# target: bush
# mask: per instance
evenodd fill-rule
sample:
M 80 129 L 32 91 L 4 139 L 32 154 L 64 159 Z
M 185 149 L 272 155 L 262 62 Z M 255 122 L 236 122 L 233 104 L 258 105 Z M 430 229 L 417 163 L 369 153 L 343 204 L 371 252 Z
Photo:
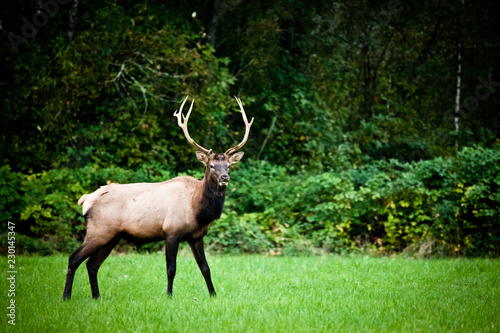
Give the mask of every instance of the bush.
M 22 193 L 19 186 L 22 176 L 21 174 L 15 172 L 11 172 L 11 168 L 7 165 L 3 165 L 5 166 L 0 167 L 0 221 L 12 220 L 12 219 L 18 217 L 15 215 L 22 211 L 23 207 Z
M 499 256 L 500 190 L 500 150 L 467 147 L 454 158 L 446 159 L 441 158 L 413 163 L 401 163 L 397 161 L 377 162 L 359 169 L 353 169 L 340 172 L 327 172 L 315 175 L 300 174 L 290 175 L 282 168 L 264 162 L 256 163 L 237 171 L 238 187 L 231 195 L 230 204 L 235 211 L 257 213 L 254 223 L 258 223 L 262 231 L 276 248 L 294 246 L 298 241 L 333 252 L 370 249 L 387 252 L 400 251 L 410 247 L 426 247 L 424 253 L 431 254 L 436 253 L 450 255 Z
M 162 180 L 170 176 L 152 166 L 146 166 L 134 172 L 116 167 L 111 168 L 99 169 L 90 166 L 77 169 L 54 169 L 37 174 L 23 175 L 11 172 L 8 166 L 3 166 L 0 170 L 2 174 L 2 181 L 0 185 L 0 191 L 3 195 L 0 201 L 2 208 L 2 221 L 11 221 L 16 222 L 16 231 L 27 236 L 18 239 L 18 250 L 22 253 L 35 253 L 50 254 L 57 251 L 66 252 L 73 252 L 84 238 L 86 227 L 85 222 L 81 213 L 81 208 L 76 203 L 83 194 L 93 192 L 102 185 L 112 182 L 124 183 Z
M 248 162 L 232 172 L 233 181 L 229 186 L 225 210 L 220 220 L 215 222 L 205 240 L 210 251 L 236 253 L 273 252 L 293 252 L 301 249 L 314 248 L 329 252 L 343 253 L 351 251 L 406 252 L 421 256 L 440 254 L 455 256 L 499 256 L 500 249 L 500 150 L 479 148 L 466 148 L 454 158 L 404 163 L 396 161 L 374 163 L 363 168 L 314 174 L 301 173 L 291 174 L 284 168 L 264 161 Z M 26 235 L 18 251 L 48 254 L 56 251 L 72 252 L 85 236 L 85 224 L 77 201 L 82 194 L 92 192 L 102 185 L 111 182 L 124 183 L 167 180 L 173 176 L 156 165 L 151 164 L 134 171 L 122 169 L 118 167 L 99 169 L 90 166 L 77 169 L 55 169 L 32 175 L 23 175 L 11 172 L 8 166 L 0 168 L 1 177 L 0 186 L 3 219 L 16 222 L 16 231 Z M 201 171 L 191 173 L 201 179 Z

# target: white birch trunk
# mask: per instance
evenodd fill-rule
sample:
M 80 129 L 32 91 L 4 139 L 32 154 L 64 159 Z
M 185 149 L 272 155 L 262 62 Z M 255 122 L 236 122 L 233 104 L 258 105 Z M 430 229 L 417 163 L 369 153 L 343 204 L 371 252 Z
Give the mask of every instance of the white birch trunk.
M 459 135 L 459 126 L 460 104 L 461 82 L 462 67 L 461 60 L 462 54 L 461 49 L 462 45 L 461 34 L 461 21 L 460 23 L 461 18 L 459 17 L 457 29 L 457 61 L 456 84 L 456 95 L 455 99 L 454 120 L 455 142 L 455 148 L 457 152 L 459 147 L 458 139 L 459 140 L 458 133 Z M 462 10 L 464 5 L 464 0 L 461 0 Z M 459 15 L 461 16 L 461 12 Z

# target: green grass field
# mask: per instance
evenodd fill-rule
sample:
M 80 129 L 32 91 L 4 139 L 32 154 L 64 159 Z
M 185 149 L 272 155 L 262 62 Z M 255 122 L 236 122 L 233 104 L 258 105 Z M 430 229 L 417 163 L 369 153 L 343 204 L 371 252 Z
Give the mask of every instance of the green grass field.
M 67 256 L 39 257 L 16 257 L 16 327 L 7 324 L 7 280 L 2 278 L 3 312 L 2 318 L 8 331 L 33 332 L 267 332 L 447 332 L 500 332 L 500 260 L 468 259 L 421 260 L 384 258 L 323 256 L 312 257 L 218 256 L 207 256 L 218 296 L 213 299 L 209 297 L 204 281 L 192 256 L 184 250 L 178 258 L 177 275 L 174 284 L 174 298 L 168 299 L 166 295 L 166 273 L 164 256 L 160 253 L 148 254 L 111 255 L 104 263 L 99 273 L 101 300 L 92 300 L 85 264 L 81 266 L 76 274 L 72 300 L 65 302 L 61 301 L 67 265 Z

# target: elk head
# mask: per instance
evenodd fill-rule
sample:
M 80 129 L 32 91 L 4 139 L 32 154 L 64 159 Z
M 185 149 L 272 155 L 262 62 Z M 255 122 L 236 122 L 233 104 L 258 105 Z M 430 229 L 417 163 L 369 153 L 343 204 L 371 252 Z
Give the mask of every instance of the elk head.
M 182 110 L 184 105 L 188 98 L 188 95 L 183 102 L 179 110 L 173 114 L 178 118 L 178 125 L 182 128 L 187 141 L 196 148 L 196 153 L 197 159 L 205 165 L 205 178 L 209 183 L 218 187 L 219 188 L 226 188 L 230 178 L 228 172 L 230 165 L 239 162 L 245 153 L 237 151 L 242 148 L 248 139 L 250 128 L 254 120 L 254 117 L 249 123 L 240 99 L 236 97 L 235 98 L 240 108 L 245 126 L 245 134 L 243 140 L 237 145 L 228 149 L 224 154 L 216 154 L 212 152 L 212 149 L 206 149 L 195 142 L 190 136 L 187 127 L 188 122 L 194 103 L 194 99 L 186 116 L 183 115 Z

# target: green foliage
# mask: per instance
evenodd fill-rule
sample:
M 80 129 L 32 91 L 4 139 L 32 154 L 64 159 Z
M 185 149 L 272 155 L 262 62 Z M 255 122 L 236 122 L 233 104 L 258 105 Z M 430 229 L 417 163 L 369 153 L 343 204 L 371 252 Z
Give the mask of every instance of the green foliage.
M 164 180 L 187 170 L 199 170 L 199 164 L 172 115 L 187 94 L 196 101 L 189 125 L 194 140 L 220 153 L 241 140 L 242 122 L 232 95 L 240 96 L 249 117 L 256 117 L 246 147 L 246 165 L 233 173 L 240 183 L 230 191 L 225 213 L 218 223 L 220 230 L 207 236 L 212 250 L 222 252 L 299 251 L 310 248 L 336 252 L 357 251 L 407 251 L 419 256 L 437 252 L 452 255 L 498 255 L 498 140 L 500 129 L 498 74 L 500 35 L 495 33 L 498 9 L 494 0 L 461 4 L 427 1 L 314 1 L 193 1 L 185 4 L 154 1 L 107 0 L 96 2 L 62 4 L 33 37 L 26 37 L 25 21 L 39 14 L 41 2 L 0 3 L 0 93 L 2 121 L 0 125 L 0 219 L 19 221 L 19 232 L 24 235 L 21 252 L 71 251 L 83 237 L 85 228 L 76 203 L 79 196 L 111 181 L 124 182 Z M 461 45 L 461 97 L 459 129 L 452 132 L 456 82 L 457 43 Z M 12 34 L 26 39 L 16 46 L 12 44 Z
M 500 151 L 480 148 L 466 148 L 455 159 L 438 159 L 405 164 L 395 161 L 378 163 L 364 168 L 347 170 L 342 172 L 326 172 L 315 175 L 302 174 L 290 175 L 283 169 L 267 163 L 257 163 L 233 172 L 240 183 L 230 195 L 226 208 L 248 216 L 250 223 L 257 223 L 274 248 L 293 246 L 299 243 L 329 251 L 342 252 L 347 250 L 398 251 L 432 245 L 431 254 L 486 256 L 500 254 L 498 245 L 498 221 L 500 221 L 499 183 L 500 175 Z
M 262 253 L 267 251 L 272 247 L 272 243 L 262 231 L 264 229 L 260 226 L 265 223 L 258 220 L 263 218 L 259 213 L 251 213 L 238 215 L 233 211 L 228 214 L 224 212 L 220 219 L 212 228 L 212 230 L 204 239 L 208 245 L 207 250 L 212 252 L 225 253 Z
M 163 6 L 143 4 L 131 6 L 117 4 L 113 1 L 106 1 L 107 4 L 88 5 L 78 23 L 83 28 L 70 44 L 64 33 L 55 33 L 47 43 L 33 43 L 17 58 L 11 57 L 14 72 L 31 72 L 18 83 L 22 88 L 15 99 L 5 98 L 2 110 L 7 122 L 2 122 L 2 164 L 16 159 L 15 171 L 38 172 L 52 168 L 81 167 L 91 163 L 104 167 L 117 166 L 136 169 L 145 164 L 155 162 L 170 166 L 172 171 L 178 164 L 185 166 L 193 161 L 191 154 L 187 156 L 186 144 L 173 115 L 185 95 L 195 96 L 197 103 L 190 125 L 199 129 L 195 138 L 225 136 L 224 118 L 234 106 L 229 97 L 234 78 L 228 71 L 229 57 L 215 57 L 215 48 L 207 41 L 206 34 L 200 26 L 182 24 L 171 20 L 171 12 L 164 10 Z M 230 145 L 225 138 L 220 145 Z M 15 73 L 14 81 L 20 80 Z M 30 58 L 31 52 L 38 55 Z
M 495 13 L 492 0 L 478 6 L 466 3 L 461 7 L 446 3 L 392 2 L 368 2 L 320 1 L 311 4 L 305 1 L 237 2 L 231 4 L 197 1 L 193 4 L 172 6 L 167 3 L 106 0 L 79 6 L 76 30 L 67 25 L 70 5 L 63 6 L 38 33 L 36 38 L 20 45 L 17 54 L 8 39 L 10 33 L 23 34 L 22 17 L 36 10 L 33 6 L 1 4 L 0 30 L 4 38 L 0 40 L 1 69 L 5 74 L 0 82 L 2 109 L 0 161 L 23 173 L 40 172 L 53 168 L 80 167 L 93 163 L 105 168 L 115 166 L 134 169 L 157 161 L 177 173 L 196 164 L 171 116 L 186 94 L 196 98 L 195 111 L 190 123 L 196 139 L 219 152 L 239 139 L 241 125 L 231 94 L 241 96 L 249 115 L 257 118 L 246 148 L 254 157 L 287 166 L 290 171 L 343 169 L 375 160 L 394 158 L 407 161 L 454 155 L 456 138 L 460 147 L 478 143 L 489 147 L 497 141 L 499 129 L 496 66 L 499 61 L 500 38 L 494 34 L 494 20 L 483 19 L 483 13 Z M 462 105 L 459 133 L 450 134 L 451 126 L 450 112 L 454 96 L 457 22 L 461 17 L 462 25 L 463 98 L 476 99 L 479 107 L 472 112 Z M 484 80 L 494 83 L 484 88 Z M 74 37 L 68 40 L 69 29 Z
M 323 172 L 313 175 L 306 173 L 291 174 L 284 168 L 265 162 L 249 162 L 232 172 L 233 181 L 228 189 L 226 206 L 221 219 L 215 222 L 206 238 L 208 249 L 217 252 L 241 253 L 295 251 L 310 249 L 339 253 L 362 251 L 383 252 L 405 251 L 425 256 L 438 254 L 456 256 L 500 256 L 500 227 L 500 149 L 465 148 L 454 158 L 429 160 L 411 163 L 379 162 L 363 168 L 334 172 Z M 53 169 L 49 171 L 25 176 L 9 171 L 8 167 L 1 168 L 4 181 L 0 190 L 17 200 L 3 203 L 5 220 L 20 219 L 16 227 L 29 237 L 19 251 L 28 252 L 51 253 L 55 251 L 69 252 L 75 249 L 85 235 L 85 224 L 77 202 L 81 194 L 93 192 L 101 185 L 112 182 L 124 183 L 162 181 L 171 178 L 172 174 L 162 171 L 158 165 L 148 165 L 134 171 L 115 167 L 111 168 L 87 167 L 75 169 Z M 199 172 L 190 173 L 201 179 L 203 175 Z
M 81 211 L 81 207 L 77 205 L 77 201 L 83 194 L 92 192 L 101 186 L 111 182 L 124 183 L 152 181 L 160 181 L 170 178 L 170 173 L 157 169 L 154 165 L 150 165 L 134 171 L 114 167 L 110 168 L 87 167 L 76 169 L 54 169 L 38 174 L 33 174 L 24 176 L 16 173 L 8 172 L 9 168 L 5 166 L 1 169 L 5 177 L 1 178 L 10 181 L 1 185 L 0 190 L 11 195 L 5 198 L 17 199 L 13 205 L 5 205 L 3 222 L 8 220 L 16 222 L 16 232 L 26 235 L 19 239 L 19 244 L 17 248 L 20 253 L 33 253 L 50 254 L 58 251 L 67 252 L 74 251 L 82 240 L 85 234 L 86 226 Z
M 22 201 L 22 195 L 19 186 L 18 186 L 23 175 L 11 171 L 11 169 L 8 165 L 4 165 L 0 167 L 0 220 L 5 221 L 14 217 L 16 217 L 16 213 L 20 212 L 23 208 Z

